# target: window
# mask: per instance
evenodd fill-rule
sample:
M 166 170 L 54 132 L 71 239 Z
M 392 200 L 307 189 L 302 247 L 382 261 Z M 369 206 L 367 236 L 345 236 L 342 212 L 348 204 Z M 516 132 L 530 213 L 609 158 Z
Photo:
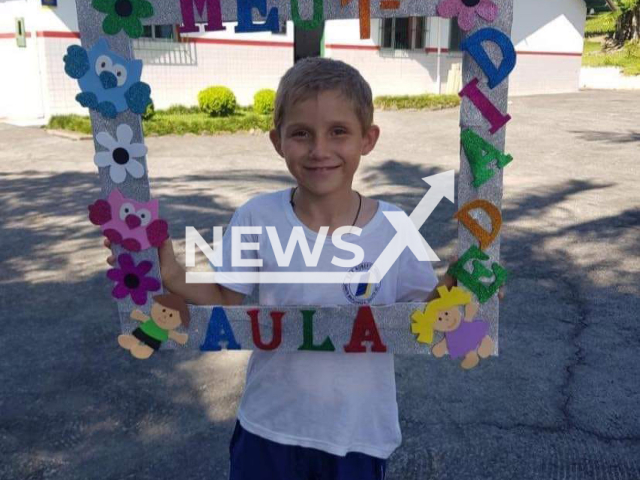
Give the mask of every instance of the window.
M 144 64 L 165 65 L 197 65 L 197 57 L 195 44 L 189 41 L 188 37 L 181 37 L 178 31 L 178 26 L 166 24 L 168 25 L 149 25 L 143 26 L 143 33 L 141 37 L 133 40 L 134 53 L 137 58 L 143 60 Z
M 413 49 L 423 49 L 425 46 L 425 35 L 426 27 L 425 25 L 426 21 L 425 17 L 414 17 L 415 26 L 413 32 Z
M 462 32 L 456 20 L 450 21 L 449 50 L 451 52 L 460 52 L 460 45 L 462 38 Z
M 26 48 L 26 38 L 25 23 L 24 18 L 15 18 L 15 29 L 16 35 L 15 33 L 16 38 L 17 46 L 21 48 Z
M 165 40 L 172 41 L 177 38 L 176 31 L 176 27 L 172 25 L 145 25 L 142 36 L 144 38 L 152 39 L 157 40 Z
M 381 48 L 385 49 L 404 50 L 408 50 L 423 49 L 425 45 L 426 29 L 426 21 L 425 17 L 398 17 L 394 18 L 384 18 L 380 20 L 381 29 L 380 38 Z

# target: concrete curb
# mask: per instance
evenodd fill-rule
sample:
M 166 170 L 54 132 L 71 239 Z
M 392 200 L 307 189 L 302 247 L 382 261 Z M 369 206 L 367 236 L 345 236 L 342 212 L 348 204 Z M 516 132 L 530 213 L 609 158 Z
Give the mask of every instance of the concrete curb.
M 66 139 L 75 141 L 82 140 L 90 140 L 94 137 L 92 135 L 70 131 L 53 129 L 43 129 L 47 132 L 45 133 L 55 136 L 61 137 Z

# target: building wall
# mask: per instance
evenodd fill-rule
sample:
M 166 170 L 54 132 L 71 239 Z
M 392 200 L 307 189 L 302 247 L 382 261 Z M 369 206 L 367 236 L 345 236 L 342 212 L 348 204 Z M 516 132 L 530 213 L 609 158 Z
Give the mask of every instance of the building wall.
M 0 58 L 5 69 L 0 77 L 0 118 L 9 117 L 18 120 L 44 118 L 44 106 L 43 83 L 41 79 L 41 70 L 44 64 L 44 46 L 41 38 L 37 37 L 31 23 L 39 6 L 32 1 L 4 1 L 0 2 Z M 15 30 L 15 19 L 21 17 L 25 19 L 25 28 L 27 35 L 25 48 L 18 47 L 16 43 Z
M 158 43 L 141 40 L 135 42 L 136 57 L 144 60 L 143 80 L 151 85 L 156 108 L 165 108 L 172 104 L 197 105 L 197 93 L 208 86 L 223 85 L 231 88 L 241 106 L 253 104 L 253 96 L 259 89 L 266 88 L 276 89 L 281 76 L 293 63 L 293 23 L 288 21 L 287 35 L 273 35 L 269 32 L 264 32 L 249 34 L 234 34 L 235 23 L 224 23 L 228 30 L 219 32 L 194 33 L 184 37 L 189 42 L 165 44 L 163 49 L 159 53 L 152 50 L 158 47 Z M 153 91 L 162 93 L 154 96 Z
M 196 33 L 185 36 L 187 42 L 163 44 L 141 40 L 135 42 L 136 56 L 144 61 L 143 80 L 151 85 L 156 108 L 165 108 L 173 104 L 195 105 L 199 90 L 212 85 L 226 85 L 233 90 L 240 104 L 251 104 L 254 93 L 261 88 L 276 88 L 282 73 L 293 64 L 293 23 L 287 21 L 287 33 L 283 35 L 266 32 L 250 34 L 234 34 L 235 23 L 227 23 L 225 31 Z M 69 44 L 79 44 L 75 4 L 69 0 L 61 0 L 56 8 L 41 7 L 40 0 L 0 0 L 0 54 L 8 64 L 15 65 L 24 75 L 0 76 L 0 116 L 46 117 L 66 113 L 87 113 L 74 100 L 78 90 L 77 83 L 65 75 L 62 59 Z M 358 20 L 333 20 L 325 23 L 325 56 L 348 62 L 360 70 L 371 84 L 374 95 L 434 93 L 445 92 L 453 67 L 460 65 L 462 54 L 449 51 L 449 20 L 430 17 L 426 23 L 427 39 L 425 50 L 392 51 L 379 48 L 381 20 L 371 19 L 372 39 L 360 40 Z M 517 66 L 510 79 L 510 93 L 516 95 L 565 92 L 578 90 L 585 11 L 584 0 L 556 0 L 541 8 L 535 0 L 515 2 L 513 36 L 519 56 Z M 29 36 L 26 48 L 17 48 L 13 34 L 15 16 L 25 16 Z
M 538 2 L 514 1 L 514 19 L 512 37 L 518 56 L 516 67 L 510 78 L 510 94 L 515 95 L 573 92 L 579 90 L 579 83 L 583 45 L 584 28 L 586 16 L 586 6 L 584 0 L 564 0 L 560 1 L 545 2 L 544 8 L 540 8 Z
M 509 79 L 511 95 L 547 94 L 578 91 L 579 85 L 586 7 L 583 0 L 559 0 L 545 4 L 544 9 L 535 1 L 514 1 L 514 17 L 512 37 L 518 56 L 516 68 Z M 427 23 L 428 39 L 426 51 L 387 51 L 378 49 L 380 20 L 371 20 L 372 39 L 360 40 L 357 20 L 328 21 L 325 38 L 327 43 L 327 56 L 343 60 L 356 66 L 370 82 L 375 95 L 398 94 L 409 94 L 446 92 L 446 84 L 454 66 L 459 66 L 462 60 L 462 53 L 449 50 L 450 21 L 431 17 Z M 441 48 L 440 63 L 440 90 L 437 83 L 438 39 Z
M 449 21 L 430 17 L 426 23 L 426 48 L 418 50 L 392 50 L 380 48 L 381 20 L 371 19 L 371 39 L 360 40 L 358 20 L 332 20 L 325 25 L 326 56 L 344 61 L 359 69 L 363 76 L 370 84 L 374 95 L 407 95 L 444 92 L 452 65 L 461 63 L 461 53 L 448 51 L 449 35 Z M 438 25 L 440 21 L 440 90 L 438 86 Z

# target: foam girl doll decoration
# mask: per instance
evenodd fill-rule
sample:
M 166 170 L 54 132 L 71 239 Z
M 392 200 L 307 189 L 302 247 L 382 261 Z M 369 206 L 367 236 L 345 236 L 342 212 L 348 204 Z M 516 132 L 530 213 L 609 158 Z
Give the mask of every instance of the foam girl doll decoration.
M 434 331 L 444 333 L 444 338 L 432 347 L 432 354 L 436 357 L 442 357 L 448 352 L 451 358 L 463 358 L 460 366 L 464 369 L 470 369 L 478 365 L 480 358 L 488 358 L 494 350 L 494 342 L 488 334 L 489 328 L 489 323 L 482 320 L 473 320 L 479 308 L 478 304 L 472 301 L 469 293 L 458 287 L 453 287 L 449 291 L 446 286 L 438 287 L 439 298 L 431 301 L 423 312 L 417 311 L 412 316 L 412 333 L 418 334 L 417 342 L 432 344 Z M 460 309 L 464 306 L 464 314 Z

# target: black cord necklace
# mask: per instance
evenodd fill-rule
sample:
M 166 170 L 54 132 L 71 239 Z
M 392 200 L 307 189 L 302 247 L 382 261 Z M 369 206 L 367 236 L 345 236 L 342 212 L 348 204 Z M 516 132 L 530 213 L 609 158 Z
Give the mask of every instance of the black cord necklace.
M 352 226 L 355 226 L 359 217 L 361 211 L 362 203 L 362 197 L 360 193 L 356 191 L 357 195 L 358 195 L 359 203 L 356 215 L 352 224 Z M 294 187 L 292 190 L 290 200 L 291 207 L 295 210 L 294 196 L 298 188 L 299 187 Z

